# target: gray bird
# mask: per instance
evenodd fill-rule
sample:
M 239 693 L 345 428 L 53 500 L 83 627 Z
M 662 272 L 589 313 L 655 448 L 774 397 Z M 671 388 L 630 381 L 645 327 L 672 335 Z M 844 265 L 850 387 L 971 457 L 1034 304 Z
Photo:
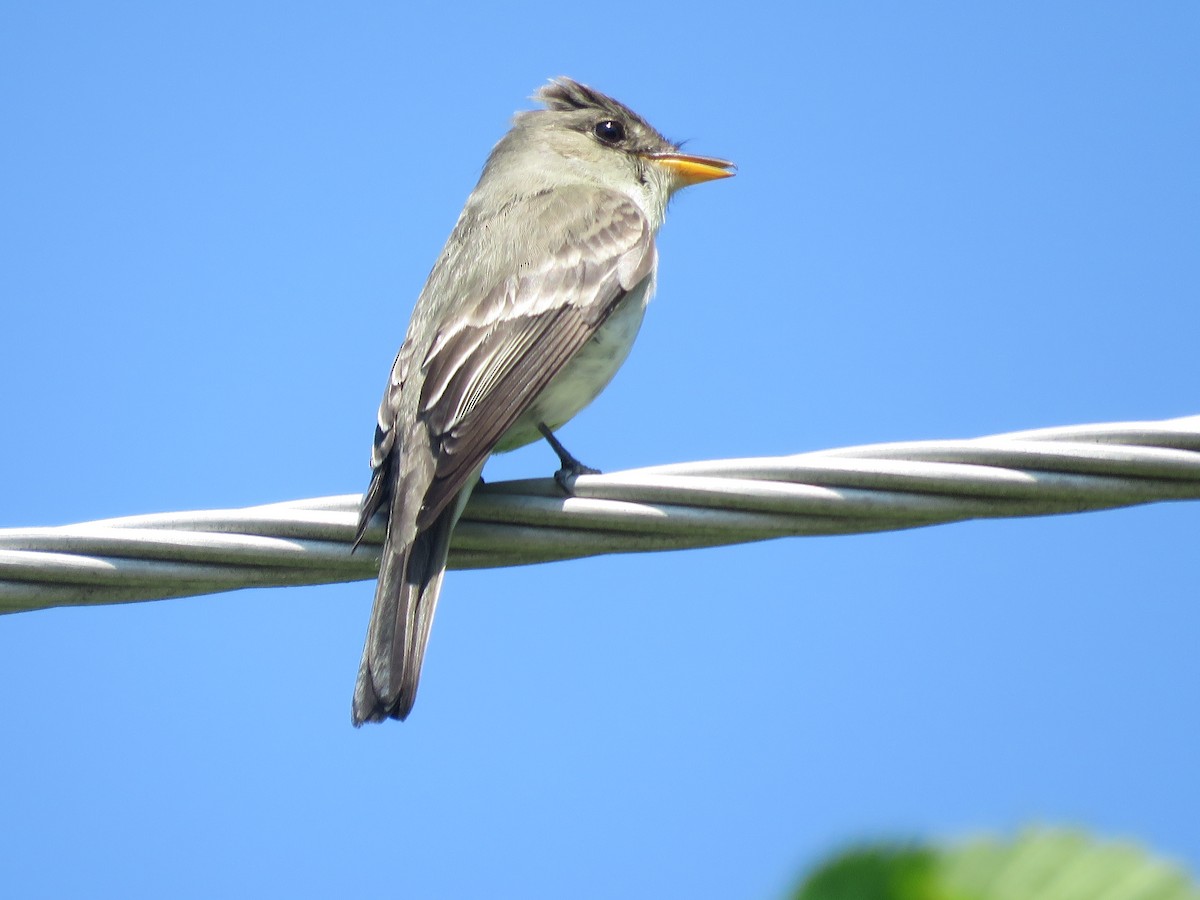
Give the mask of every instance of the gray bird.
M 352 723 L 406 718 L 412 708 L 454 528 L 488 457 L 546 437 L 560 457 L 559 483 L 569 490 L 570 476 L 587 470 L 565 451 L 551 434 L 600 394 L 629 353 L 655 285 L 655 237 L 672 194 L 683 186 L 733 175 L 731 162 L 685 154 L 625 105 L 580 83 L 559 77 L 534 95 L 547 108 L 516 114 L 511 130 L 495 146 L 416 304 L 381 403 L 372 456 L 373 477 L 363 499 L 355 546 L 378 510 L 386 510 L 387 525 L 374 603 L 353 700 Z

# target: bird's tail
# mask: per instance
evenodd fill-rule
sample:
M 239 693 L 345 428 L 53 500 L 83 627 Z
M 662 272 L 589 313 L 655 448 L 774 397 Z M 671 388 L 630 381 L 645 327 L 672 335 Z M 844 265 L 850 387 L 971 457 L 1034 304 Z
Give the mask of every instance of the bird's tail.
M 393 546 L 390 538 L 385 540 L 374 603 L 353 698 L 352 719 L 354 726 L 392 718 L 404 720 L 414 705 L 423 659 L 445 570 L 452 531 L 465 501 L 463 496 L 459 502 L 451 502 L 429 527 L 419 532 L 409 545 Z

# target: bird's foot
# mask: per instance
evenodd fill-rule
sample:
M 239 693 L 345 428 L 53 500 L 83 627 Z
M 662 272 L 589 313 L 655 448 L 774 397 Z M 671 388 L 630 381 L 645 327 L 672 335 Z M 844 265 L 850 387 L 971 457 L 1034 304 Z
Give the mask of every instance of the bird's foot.
M 601 474 L 600 470 L 587 466 L 574 457 L 561 443 L 545 423 L 539 423 L 538 429 L 560 459 L 561 467 L 554 475 L 555 481 L 567 496 L 574 496 L 574 479 L 580 475 Z

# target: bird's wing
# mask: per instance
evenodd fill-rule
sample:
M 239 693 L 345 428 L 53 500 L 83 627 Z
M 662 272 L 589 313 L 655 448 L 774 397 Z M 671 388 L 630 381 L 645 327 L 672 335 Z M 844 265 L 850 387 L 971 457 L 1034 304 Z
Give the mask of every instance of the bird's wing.
M 516 211 L 521 231 L 532 238 L 533 251 L 497 277 L 484 294 L 444 324 L 422 361 L 424 375 L 417 417 L 422 422 L 435 449 L 436 465 L 416 519 L 418 530 L 433 521 L 545 387 L 588 342 L 624 297 L 654 270 L 654 252 L 652 226 L 631 199 L 615 192 L 578 189 L 531 198 L 530 209 Z
M 358 524 L 352 545 L 352 551 L 357 548 L 376 513 L 386 504 L 394 489 L 394 483 L 398 469 L 397 429 L 402 391 L 407 378 L 407 348 L 402 348 L 394 361 L 387 388 L 379 409 L 371 457 L 372 478 L 360 505 Z
M 380 409 L 372 457 L 373 477 L 361 510 L 358 537 L 395 489 L 410 504 L 419 497 L 419 510 L 409 508 L 405 517 L 418 531 L 432 523 L 543 389 L 596 332 L 624 297 L 654 271 L 655 257 L 652 227 L 640 209 L 623 193 L 575 186 L 526 197 L 504 209 L 505 222 L 460 221 L 424 293 L 443 293 L 458 287 L 461 293 L 445 305 L 440 329 L 423 354 L 407 341 L 398 356 Z M 436 461 L 433 471 L 414 472 L 400 462 L 398 442 L 427 441 Z M 400 422 L 401 410 L 413 408 L 402 396 L 407 383 L 421 388 L 414 421 Z M 497 232 L 512 236 L 507 246 L 493 242 Z M 425 377 L 415 378 L 418 366 Z
M 419 415 L 437 446 L 437 464 L 418 517 L 418 527 L 433 520 L 541 392 L 591 338 L 628 293 L 652 272 L 655 257 L 650 223 L 632 201 L 616 192 L 604 192 L 598 205 L 594 195 L 584 204 L 567 198 L 542 206 L 543 223 L 531 223 L 554 237 L 544 251 L 494 285 L 468 315 L 446 325 L 426 356 Z

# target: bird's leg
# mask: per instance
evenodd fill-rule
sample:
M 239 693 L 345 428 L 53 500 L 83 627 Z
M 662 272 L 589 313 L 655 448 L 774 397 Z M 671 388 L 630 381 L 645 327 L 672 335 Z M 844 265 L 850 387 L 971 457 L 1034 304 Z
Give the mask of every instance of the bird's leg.
M 567 496 L 574 496 L 573 483 L 574 478 L 583 474 L 601 474 L 600 470 L 584 465 L 571 454 L 555 436 L 548 426 L 544 423 L 538 423 L 538 429 L 550 445 L 560 460 L 561 467 L 554 475 L 554 479 Z

